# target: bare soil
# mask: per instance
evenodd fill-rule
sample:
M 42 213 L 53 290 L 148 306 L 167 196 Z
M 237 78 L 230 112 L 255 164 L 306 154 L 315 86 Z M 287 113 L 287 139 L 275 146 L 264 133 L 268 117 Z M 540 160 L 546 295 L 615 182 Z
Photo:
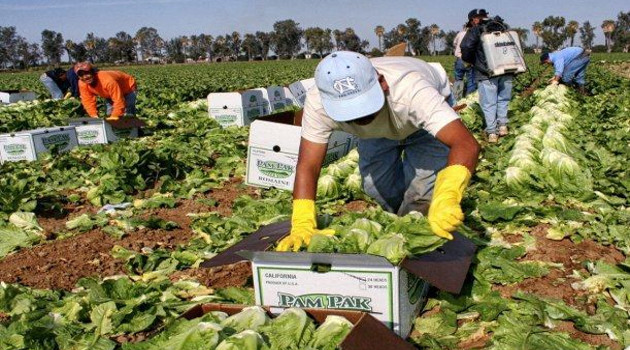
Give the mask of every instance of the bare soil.
M 198 268 L 179 271 L 170 276 L 171 280 L 175 281 L 183 279 L 194 279 L 206 286 L 216 288 L 223 288 L 231 286 L 241 287 L 247 285 L 252 275 L 250 262 L 246 261 L 227 266 L 222 266 L 208 269 L 206 268 Z
M 577 339 L 589 344 L 596 346 L 603 345 L 608 347 L 613 350 L 621 350 L 622 346 L 616 342 L 612 340 L 606 335 L 597 335 L 585 333 L 575 329 L 573 322 L 563 321 L 556 326 L 555 330 L 562 332 L 568 333 L 572 338 Z
M 80 278 L 94 276 L 103 277 L 125 273 L 122 262 L 113 258 L 110 254 L 111 249 L 116 245 L 138 252 L 145 247 L 171 250 L 188 242 L 193 236 L 190 228 L 191 218 L 186 214 L 212 211 L 216 211 L 223 215 L 230 215 L 234 200 L 243 194 L 256 195 L 256 190 L 242 185 L 242 179 L 231 179 L 224 187 L 212 190 L 200 198 L 216 200 L 217 206 L 209 206 L 195 199 L 179 201 L 175 208 L 165 208 L 149 210 L 142 216 L 157 216 L 163 219 L 177 223 L 179 228 L 168 231 L 160 229 L 142 229 L 120 239 L 115 239 L 98 229 L 92 230 L 69 238 L 51 241 L 35 247 L 21 250 L 0 260 L 0 280 L 9 283 L 16 283 L 35 288 L 72 290 Z M 37 220 L 51 238 L 64 231 L 66 221 L 85 213 L 95 213 L 97 208 L 87 205 L 64 208 L 65 216 L 57 214 L 51 215 L 39 213 Z M 211 284 L 217 284 L 220 277 L 228 276 L 227 283 L 241 285 L 239 281 L 246 278 L 243 267 L 238 267 L 233 274 L 228 267 L 223 271 L 217 271 L 216 277 L 212 272 L 199 270 L 196 274 Z
M 619 75 L 626 78 L 630 78 L 630 62 L 620 62 L 622 63 L 610 64 L 606 66 L 609 70 L 610 70 Z
M 522 261 L 542 261 L 562 264 L 563 269 L 552 269 L 548 275 L 538 278 L 531 278 L 517 284 L 505 286 L 494 285 L 494 289 L 499 291 L 505 297 L 509 297 L 519 290 L 523 292 L 534 294 L 546 298 L 560 300 L 579 309 L 592 313 L 595 306 L 592 301 L 589 301 L 587 293 L 583 291 L 576 291 L 571 287 L 573 270 L 585 272 L 584 262 L 591 261 L 603 260 L 611 264 L 622 262 L 625 258 L 624 254 L 611 246 L 606 247 L 590 240 L 586 240 L 579 243 L 574 243 L 568 239 L 556 241 L 545 238 L 549 225 L 543 224 L 534 228 L 531 233 L 536 239 L 536 249 L 528 252 Z M 520 240 L 520 236 L 507 236 L 508 242 L 515 243 Z
M 345 204 L 342 209 L 349 212 L 360 212 L 358 213 L 365 211 L 370 205 L 371 204 L 367 202 L 362 200 L 355 200 Z
M 536 249 L 527 253 L 522 261 L 540 261 L 558 263 L 562 264 L 565 269 L 552 269 L 548 275 L 538 278 L 531 278 L 517 284 L 505 286 L 494 285 L 493 289 L 499 291 L 503 298 L 510 298 L 516 291 L 520 291 L 548 299 L 562 300 L 567 304 L 593 315 L 596 310 L 595 301 L 590 298 L 587 292 L 574 290 L 570 285 L 575 281 L 571 276 L 574 269 L 586 273 L 583 262 L 602 260 L 612 264 L 622 262 L 625 258 L 624 254 L 611 246 L 603 246 L 589 239 L 579 243 L 574 243 L 567 239 L 556 241 L 545 238 L 549 225 L 539 225 L 533 229 L 531 233 L 536 239 Z M 614 349 L 621 349 L 620 345 L 610 339 L 605 335 L 594 335 L 582 332 L 574 328 L 572 322 L 563 322 L 556 330 L 568 332 L 572 337 L 596 346 L 601 345 L 609 346 Z M 518 236 L 509 236 L 508 240 L 515 244 Z

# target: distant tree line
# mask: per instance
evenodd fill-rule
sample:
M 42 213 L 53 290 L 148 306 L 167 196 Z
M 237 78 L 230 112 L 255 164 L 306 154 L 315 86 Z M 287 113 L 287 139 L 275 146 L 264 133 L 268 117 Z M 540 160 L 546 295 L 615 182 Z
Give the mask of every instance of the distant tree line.
M 277 58 L 292 59 L 312 55 L 321 57 L 334 50 L 350 50 L 377 56 L 382 55 L 388 48 L 403 42 L 407 44 L 407 55 L 422 55 L 453 54 L 453 39 L 458 31 L 452 30 L 445 32 L 436 23 L 424 27 L 417 18 L 410 18 L 388 30 L 379 25 L 373 30 L 378 39 L 378 48 L 374 48 L 368 52 L 369 42 L 359 37 L 351 27 L 344 30 L 314 27 L 304 29 L 292 19 L 275 22 L 271 32 L 259 31 L 242 35 L 237 31 L 215 36 L 207 34 L 180 36 L 166 40 L 161 37 L 156 29 L 151 27 L 142 27 L 133 36 L 123 31 L 108 39 L 88 33 L 83 41 L 64 40 L 63 34 L 44 29 L 41 34 L 41 44 L 29 42 L 18 34 L 15 26 L 0 27 L 0 68 L 26 68 L 44 63 L 53 66 L 59 65 L 65 52 L 71 62 L 90 60 L 95 63 L 149 63 L 203 61 L 265 60 Z M 581 25 L 575 20 L 566 21 L 562 16 L 549 16 L 532 24 L 531 31 L 535 37 L 535 44 L 527 49 L 536 51 L 553 50 L 566 46 L 577 45 L 576 38 L 578 34 L 582 46 L 594 50 L 595 28 L 588 20 Z M 601 25 L 605 38 L 605 44 L 602 50 L 609 52 L 616 51 L 627 52 L 630 48 L 630 12 L 619 12 L 616 20 L 605 20 Z M 519 33 L 522 42 L 526 42 L 530 31 L 523 28 L 511 28 Z

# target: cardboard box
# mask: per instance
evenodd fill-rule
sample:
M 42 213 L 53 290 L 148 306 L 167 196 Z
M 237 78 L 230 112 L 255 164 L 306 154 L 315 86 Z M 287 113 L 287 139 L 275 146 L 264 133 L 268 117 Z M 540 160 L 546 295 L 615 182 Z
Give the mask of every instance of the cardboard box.
M 77 146 L 78 142 L 75 127 L 71 126 L 53 127 L 12 133 L 0 135 L 0 156 L 3 161 L 16 161 L 25 160 L 32 161 L 37 159 L 38 155 L 43 152 L 49 152 L 55 145 L 60 152 L 66 152 Z
M 353 324 L 353 328 L 340 345 L 339 348 L 343 350 L 412 350 L 416 348 L 411 344 L 398 337 L 368 313 L 345 310 L 333 310 L 305 309 L 306 313 L 315 320 L 318 325 L 323 323 L 328 315 L 335 315 L 344 317 Z M 209 312 L 216 311 L 224 312 L 230 315 L 238 313 L 246 306 L 242 305 L 220 304 L 202 304 L 195 306 L 181 316 L 187 319 L 192 319 L 200 317 Z
M 208 105 L 210 117 L 218 121 L 222 127 L 235 126 L 247 126 L 258 117 L 270 114 L 270 108 L 266 89 L 259 88 L 240 92 L 218 93 L 210 93 L 208 96 Z
M 113 142 L 115 142 L 121 138 L 138 138 L 138 127 L 125 128 L 121 129 L 112 127 L 112 125 L 103 119 L 95 118 L 79 118 L 70 120 L 70 126 L 74 126 L 76 130 L 79 145 L 102 144 Z
M 264 187 L 273 187 L 288 190 L 293 190 L 298 155 L 301 139 L 301 111 L 284 113 L 262 118 L 253 122 L 250 128 L 246 172 L 246 183 L 253 186 Z M 348 133 L 340 131 L 335 131 L 330 138 L 324 165 L 331 163 L 341 158 L 357 145 L 357 137 Z
M 265 251 L 290 232 L 290 221 L 264 227 L 215 257 L 200 265 L 208 268 L 233 264 L 246 259 L 251 262 L 253 275 L 256 303 L 268 306 L 272 312 L 277 312 L 286 307 L 297 307 L 335 309 L 347 309 L 367 312 L 402 337 L 406 337 L 412 329 L 414 319 L 424 304 L 429 284 L 447 292 L 460 293 L 475 251 L 474 243 L 456 232 L 455 238 L 433 252 L 414 258 L 406 258 L 396 267 L 382 257 L 365 254 L 337 254 L 273 252 Z
M 11 90 L 4 91 L 0 91 L 0 101 L 5 104 L 14 103 L 20 101 L 31 101 L 37 99 L 37 94 L 33 92 L 29 91 Z
M 267 88 L 267 94 L 271 109 L 271 113 L 276 111 L 281 110 L 293 105 L 296 105 L 295 100 L 292 93 L 287 87 L 279 86 L 271 86 Z
M 293 83 L 289 85 L 289 89 L 293 96 L 297 105 L 301 108 L 303 108 L 308 90 L 314 86 L 315 86 L 315 78 L 308 78 L 310 79 L 301 80 Z

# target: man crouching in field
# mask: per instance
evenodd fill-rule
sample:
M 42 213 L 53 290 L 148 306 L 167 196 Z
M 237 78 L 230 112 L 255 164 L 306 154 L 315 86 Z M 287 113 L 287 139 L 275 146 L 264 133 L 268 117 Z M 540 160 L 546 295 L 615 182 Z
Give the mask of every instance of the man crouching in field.
M 97 103 L 97 96 L 107 99 L 107 120 L 111 121 L 115 121 L 124 115 L 135 115 L 136 110 L 135 106 L 136 100 L 136 81 L 131 75 L 118 71 L 100 71 L 96 69 L 88 62 L 83 62 L 75 64 L 75 70 L 80 80 L 79 85 L 80 95 L 82 104 L 89 117 L 98 118 Z
M 425 62 L 411 57 L 385 57 L 370 59 L 356 52 L 342 51 L 332 53 L 319 63 L 315 73 L 317 89 L 311 89 L 307 94 L 302 123 L 302 135 L 293 195 L 292 232 L 278 244 L 277 251 L 298 251 L 302 245 L 308 245 L 313 234 L 334 234 L 333 230 L 317 230 L 315 201 L 317 182 L 332 131 L 338 129 L 357 135 L 360 139 L 358 149 L 360 157 L 359 166 L 365 192 L 388 211 L 402 215 L 414 210 L 427 214 L 433 232 L 440 237 L 453 239 L 451 234 L 464 219 L 460 204 L 465 189 L 476 166 L 480 146 L 446 101 L 450 92 L 435 70 Z

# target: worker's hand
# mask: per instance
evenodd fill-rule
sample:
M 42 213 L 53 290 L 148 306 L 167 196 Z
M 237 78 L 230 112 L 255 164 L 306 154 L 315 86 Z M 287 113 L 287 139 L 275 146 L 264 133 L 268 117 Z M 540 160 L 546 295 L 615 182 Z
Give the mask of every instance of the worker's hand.
M 318 230 L 316 221 L 315 206 L 314 200 L 306 199 L 297 199 L 293 201 L 293 210 L 291 223 L 292 225 L 291 231 L 289 235 L 280 241 L 276 249 L 278 251 L 299 251 L 302 246 L 308 246 L 308 245 L 313 234 L 334 235 L 335 231 L 331 229 Z
M 68 99 L 72 97 L 72 93 L 71 92 L 67 92 L 63 98 L 64 99 Z
M 91 118 L 98 118 L 98 115 L 93 115 L 95 116 L 88 116 Z
M 560 82 L 559 81 L 558 77 L 555 76 L 548 80 L 548 82 L 549 84 L 556 85 Z
M 432 231 L 439 236 L 451 240 L 453 239 L 452 233 L 463 222 L 464 216 L 460 206 L 461 199 L 471 177 L 471 174 L 467 167 L 460 165 L 451 165 L 440 171 L 437 176 L 434 188 L 432 201 L 428 213 L 428 218 Z

